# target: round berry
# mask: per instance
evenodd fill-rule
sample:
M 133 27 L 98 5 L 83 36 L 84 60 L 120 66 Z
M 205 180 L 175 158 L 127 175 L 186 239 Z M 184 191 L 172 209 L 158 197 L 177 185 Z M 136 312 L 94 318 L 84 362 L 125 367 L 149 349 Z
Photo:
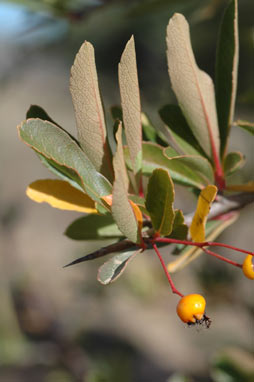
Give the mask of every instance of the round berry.
M 180 318 L 183 322 L 191 324 L 192 323 L 196 323 L 204 319 L 205 313 L 205 311 L 206 301 L 204 297 L 198 294 L 190 294 L 181 298 L 177 306 L 177 313 Z
M 253 256 L 249 254 L 250 255 L 247 255 L 243 263 L 242 268 L 244 275 L 248 278 L 253 280 L 254 278 L 254 269 L 253 260 Z

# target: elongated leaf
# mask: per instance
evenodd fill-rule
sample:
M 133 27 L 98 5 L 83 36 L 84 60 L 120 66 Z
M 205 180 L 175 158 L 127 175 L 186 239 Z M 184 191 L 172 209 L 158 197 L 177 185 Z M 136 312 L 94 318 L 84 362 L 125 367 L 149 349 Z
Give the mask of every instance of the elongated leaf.
M 132 243 L 126 240 L 123 240 L 109 245 L 105 247 L 101 247 L 101 248 L 93 252 L 79 258 L 64 266 L 64 268 L 67 267 L 91 260 L 97 259 L 105 256 L 112 253 L 116 253 L 123 252 L 131 248 L 135 247 L 136 246 Z
M 174 188 L 173 183 L 169 174 L 166 170 L 162 169 L 155 169 L 153 173 L 149 180 L 147 191 L 146 202 L 146 208 L 150 215 L 153 226 L 155 231 L 161 235 L 165 236 L 169 235 L 172 231 L 174 219 L 175 214 L 174 213 L 173 205 L 174 199 Z
M 65 232 L 66 236 L 74 240 L 105 240 L 111 238 L 119 238 L 123 236 L 117 227 L 113 219 L 112 215 L 108 214 L 103 216 L 97 215 L 91 215 L 79 218 L 69 225 Z
M 110 284 L 112 282 L 117 280 L 122 274 L 126 268 L 128 264 L 136 255 L 142 251 L 142 249 L 137 250 L 124 252 L 117 254 L 114 256 L 109 260 L 102 265 L 99 269 L 97 278 L 99 282 L 103 284 L 104 285 Z
M 193 261 L 203 253 L 202 249 L 197 247 L 191 246 L 186 246 L 181 252 L 177 258 L 177 259 L 169 263 L 167 266 L 169 272 L 172 273 L 182 270 L 186 266 Z M 235 212 L 226 220 L 219 220 L 209 221 L 206 226 L 207 237 L 207 241 L 212 241 L 216 239 L 225 229 L 236 221 L 239 216 L 239 213 Z
M 227 191 L 232 191 L 237 192 L 241 191 L 245 192 L 249 192 L 253 193 L 254 191 L 254 181 L 249 181 L 248 183 L 242 184 L 235 184 L 227 185 L 226 188 Z
M 216 67 L 216 100 L 220 133 L 221 147 L 221 155 L 223 156 L 226 148 L 227 140 L 234 116 L 235 102 L 237 85 L 238 63 L 239 50 L 238 31 L 238 0 L 231 0 L 225 12 L 221 26 L 217 48 Z
M 160 144 L 160 145 L 167 146 L 167 141 L 161 132 L 161 131 L 157 130 L 152 124 L 150 120 L 146 114 L 142 112 L 141 115 L 141 120 L 143 136 L 143 141 L 148 141 Z M 122 107 L 118 106 L 114 106 L 110 109 L 113 120 L 118 120 L 123 121 Z
M 32 200 L 39 203 L 45 202 L 51 205 L 52 207 L 64 210 L 69 210 L 86 213 L 97 213 L 94 201 L 87 195 L 83 192 L 78 190 L 70 185 L 69 183 L 62 180 L 48 179 L 44 179 L 42 180 L 38 180 L 34 182 L 29 185 L 26 191 L 27 196 Z
M 57 163 L 61 166 L 67 167 L 76 172 L 80 178 L 83 188 L 88 195 L 95 201 L 102 204 L 100 197 L 112 193 L 112 187 L 108 180 L 104 176 L 97 172 L 88 158 L 76 143 L 61 129 L 57 126 L 47 121 L 43 121 L 39 119 L 29 119 L 18 126 L 20 138 L 33 149 L 47 158 Z
M 143 224 L 143 220 L 142 213 L 139 207 L 136 203 L 132 201 L 132 198 L 128 195 L 129 202 L 132 208 L 137 222 L 140 235 L 141 235 L 141 232 Z M 113 198 L 113 194 L 102 197 L 102 198 L 107 205 L 107 206 L 112 207 Z M 119 160 L 121 157 L 121 167 L 123 170 L 122 174 L 124 178 L 124 172 L 126 172 L 125 164 L 123 160 L 123 151 L 120 156 L 119 154 Z M 127 180 L 127 184 L 125 184 L 127 190 L 128 188 L 128 178 Z M 120 142 L 121 138 L 118 137 L 118 142 Z M 121 150 L 119 151 L 122 151 L 122 147 L 121 142 L 120 144 Z M 120 130 L 117 135 L 122 132 L 121 131 L 121 130 Z
M 247 131 L 252 135 L 254 135 L 254 122 L 250 122 L 242 120 L 237 120 L 235 123 L 235 125 Z
M 95 63 L 94 48 L 89 42 L 85 41 L 77 54 L 71 70 L 70 87 L 75 113 L 79 140 L 84 151 L 97 170 L 110 178 L 112 175 L 112 169 L 110 151 L 107 142 L 105 122 L 103 109 L 100 96 L 96 67 Z
M 42 120 L 51 122 L 55 125 L 59 127 L 64 131 L 79 145 L 79 143 L 77 139 L 73 136 L 66 130 L 51 118 L 43 108 L 37 105 L 31 105 L 26 114 L 26 119 L 37 118 L 41 119 Z
M 166 157 L 170 159 L 173 164 L 176 163 L 184 168 L 186 168 L 194 172 L 198 175 L 201 180 L 202 178 L 202 183 L 205 185 L 212 183 L 214 183 L 214 176 L 213 169 L 209 161 L 205 158 L 200 156 L 188 155 L 177 156 L 171 157 L 171 148 L 166 148 L 163 152 Z
M 184 223 L 184 219 L 183 212 L 179 209 L 174 211 L 175 214 L 174 219 L 172 231 L 170 235 L 170 237 L 176 239 L 184 240 L 187 238 L 188 230 L 188 226 Z
M 182 112 L 180 107 L 172 104 L 173 105 L 166 105 L 162 108 L 159 111 L 160 116 L 164 123 L 166 125 L 170 135 L 170 139 L 174 144 L 179 154 L 197 155 L 204 155 L 204 152 L 200 146 L 197 140 L 193 134 Z
M 114 157 L 113 161 L 113 165 L 115 174 L 115 180 L 113 185 L 112 200 L 112 213 L 115 221 L 118 227 L 123 234 L 130 240 L 135 243 L 139 243 L 141 240 L 140 234 L 139 225 L 132 207 L 128 199 L 128 185 L 125 164 L 123 158 L 122 137 L 121 139 L 122 129 L 120 124 L 118 131 L 116 135 L 117 143 L 117 150 Z
M 244 165 L 245 159 L 244 155 L 240 152 L 232 152 L 228 153 L 224 160 L 223 166 L 224 168 L 225 175 L 227 175 L 227 176 L 231 174 L 242 167 Z
M 61 166 L 57 163 L 52 160 L 50 160 L 41 154 L 38 153 L 38 156 L 43 164 L 45 166 L 55 175 L 59 176 L 63 180 L 67 181 L 73 186 L 82 191 L 82 185 L 79 177 L 77 173 L 65 166 Z M 47 113 L 44 109 L 37 105 L 31 105 L 26 114 L 26 119 L 34 118 L 38 118 L 42 120 L 51 122 L 55 125 L 59 126 L 62 129 L 79 145 L 78 141 L 70 134 L 55 122 Z
M 204 72 L 199 69 L 196 63 L 191 46 L 189 28 L 188 23 L 182 14 L 175 14 L 170 20 L 167 29 L 167 56 L 169 73 L 172 86 L 184 115 L 193 133 L 200 145 L 210 158 L 212 155 L 212 146 L 218 155 L 220 142 L 215 103 L 214 89 L 212 79 Z
M 135 175 L 141 171 L 142 156 L 142 137 L 141 114 L 141 110 L 139 89 L 135 48 L 133 35 L 128 42 L 122 55 L 119 66 L 119 82 L 121 98 L 124 125 L 127 142 L 130 152 L 130 156 Z
M 68 182 L 69 183 L 74 187 L 82 191 L 84 191 L 83 190 L 82 182 L 78 174 L 73 170 L 65 166 L 60 165 L 54 161 L 47 158 L 41 154 L 37 153 L 39 158 L 44 166 L 48 168 L 54 175 L 56 175 L 63 180 Z
M 143 140 L 146 141 L 157 143 L 163 146 L 165 146 L 167 145 L 164 137 L 161 132 L 156 129 L 152 124 L 150 120 L 146 114 L 145 113 L 141 113 L 141 119 L 143 135 Z
M 188 167 L 178 161 L 172 161 L 165 156 L 163 152 L 164 147 L 158 145 L 153 143 L 148 142 L 144 142 L 142 146 L 143 150 L 142 173 L 145 175 L 150 176 L 155 168 L 162 168 L 167 170 L 174 181 L 175 182 L 180 184 L 197 188 L 202 189 L 204 185 L 204 181 L 202 177 L 197 173 L 193 171 Z M 125 159 L 127 164 L 130 169 L 132 168 L 127 148 L 125 148 Z M 178 153 L 171 149 L 171 153 L 172 157 L 178 156 Z M 167 154 L 169 154 L 170 149 L 171 148 L 167 149 Z
M 119 121 L 118 130 L 116 134 L 117 146 L 117 160 L 116 158 L 117 165 L 121 171 L 121 176 L 124 184 L 124 188 L 127 192 L 128 191 L 129 185 L 129 180 L 125 163 L 124 156 L 122 140 L 122 123 L 120 122 Z
M 96 201 L 95 206 L 96 204 L 96 208 L 98 212 L 98 214 L 103 215 L 108 214 L 110 211 L 110 209 L 108 208 L 109 207 L 101 204 L 98 204 Z
M 190 226 L 190 233 L 192 240 L 197 242 L 201 242 L 205 241 L 205 228 L 207 217 L 209 213 L 210 209 L 210 207 L 216 196 L 217 192 L 217 187 L 213 185 L 208 185 L 207 187 L 202 190 L 198 198 L 197 208 Z

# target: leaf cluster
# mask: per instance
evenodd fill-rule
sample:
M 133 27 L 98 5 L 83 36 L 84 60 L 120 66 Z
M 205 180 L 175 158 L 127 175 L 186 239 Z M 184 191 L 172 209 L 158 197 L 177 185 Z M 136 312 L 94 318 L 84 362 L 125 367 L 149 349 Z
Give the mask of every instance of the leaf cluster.
M 32 105 L 27 113 L 27 118 L 18 128 L 21 140 L 34 150 L 41 162 L 61 180 L 39 180 L 29 185 L 27 195 L 36 202 L 46 202 L 57 208 L 73 210 L 89 214 L 74 221 L 64 233 L 73 240 L 96 240 L 115 239 L 115 244 L 108 250 L 102 249 L 91 255 L 85 256 L 82 261 L 99 257 L 112 252 L 117 253 L 100 268 L 98 275 L 100 281 L 106 284 L 116 279 L 123 271 L 130 260 L 145 249 L 147 238 L 158 236 L 186 240 L 188 233 L 188 228 L 184 221 L 183 211 L 174 208 L 174 183 L 187 187 L 197 195 L 202 190 L 197 209 L 190 231 L 191 238 L 205 238 L 205 223 L 210 206 L 216 195 L 217 187 L 221 193 L 227 190 L 227 178 L 244 164 L 244 156 L 239 152 L 226 152 L 231 125 L 235 124 L 253 134 L 253 124 L 245 121 L 234 122 L 234 115 L 237 81 L 238 49 L 238 29 L 237 0 L 232 0 L 224 13 L 218 44 L 215 89 L 211 77 L 198 67 L 192 50 L 188 23 L 182 14 L 174 14 L 168 24 L 166 37 L 168 69 L 172 87 L 179 105 L 167 105 L 160 108 L 159 113 L 164 125 L 160 130 L 155 127 L 141 108 L 134 38 L 129 38 L 119 64 L 119 82 L 121 105 L 111 108 L 112 122 L 106 123 L 97 74 L 93 44 L 86 41 L 80 48 L 71 70 L 70 88 L 75 112 L 78 137 L 74 137 L 52 119 L 40 106 Z M 181 248 L 184 264 L 196 256 L 199 249 Z M 228 225 L 223 221 L 217 221 L 209 231 L 209 235 L 213 237 Z M 115 146 L 109 141 L 108 132 L 112 128 L 115 133 Z

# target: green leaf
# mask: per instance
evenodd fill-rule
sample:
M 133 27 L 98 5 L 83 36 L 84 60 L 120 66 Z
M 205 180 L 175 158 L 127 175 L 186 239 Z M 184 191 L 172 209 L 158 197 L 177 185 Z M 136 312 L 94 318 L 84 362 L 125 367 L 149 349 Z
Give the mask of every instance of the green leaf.
M 89 42 L 85 41 L 77 54 L 71 70 L 70 87 L 75 113 L 78 135 L 81 146 L 90 160 L 94 165 L 97 171 L 101 172 L 110 179 L 112 179 L 113 171 L 112 173 L 111 155 L 107 140 L 107 136 L 103 109 L 99 90 L 97 73 L 95 63 L 94 48 Z
M 239 169 L 244 165 L 245 159 L 244 155 L 240 152 L 231 152 L 229 153 L 228 153 L 224 160 L 223 166 L 224 168 L 225 175 L 230 175 L 234 172 Z
M 189 186 L 200 189 L 202 189 L 204 185 L 204 181 L 202 177 L 197 173 L 193 171 L 187 166 L 179 161 L 173 161 L 165 157 L 164 152 L 164 148 L 156 144 L 148 142 L 144 142 L 142 146 L 143 153 L 142 170 L 142 174 L 150 176 L 155 168 L 162 168 L 168 171 L 174 182 L 184 185 Z M 179 155 L 172 149 L 167 147 L 167 155 L 171 154 L 170 158 Z M 125 159 L 127 164 L 130 169 L 131 165 L 127 149 L 125 151 Z
M 112 282 L 117 280 L 121 275 L 126 268 L 128 264 L 136 255 L 142 251 L 142 249 L 137 249 L 139 250 L 134 250 L 120 253 L 114 256 L 102 265 L 99 269 L 97 278 L 99 282 L 103 284 L 104 285 L 110 284 Z
M 53 174 L 64 180 L 68 182 L 74 187 L 78 189 L 83 191 L 82 181 L 81 180 L 77 173 L 73 170 L 65 166 L 60 165 L 54 161 L 46 158 L 46 157 L 39 153 L 37 153 L 38 156 L 43 165 L 49 169 Z
M 197 141 L 190 128 L 182 112 L 180 107 L 172 104 L 173 105 L 166 105 L 159 110 L 159 114 L 165 125 L 167 126 L 170 139 L 168 141 L 173 141 L 174 145 L 180 154 L 197 155 L 204 155 L 204 152 Z
M 220 145 L 215 100 L 213 81 L 208 74 L 200 70 L 197 65 L 194 56 L 191 45 L 189 29 L 189 25 L 183 15 L 175 13 L 170 20 L 167 29 L 167 56 L 169 73 L 173 89 L 176 95 L 178 102 L 189 125 L 195 137 L 207 155 L 210 157 L 212 156 L 212 146 L 218 154 Z
M 153 226 L 156 232 L 161 235 L 165 236 L 169 235 L 172 231 L 174 218 L 174 211 L 173 207 L 174 197 L 174 188 L 173 183 L 169 174 L 167 170 L 161 169 L 157 169 L 153 171 L 152 175 L 149 180 L 147 191 L 146 202 L 146 208 L 150 215 Z
M 97 172 L 88 158 L 76 143 L 69 137 L 70 136 L 57 126 L 47 121 L 43 121 L 39 119 L 29 119 L 21 124 L 18 128 L 20 137 L 26 144 L 45 157 L 50 160 L 52 160 L 62 166 L 67 167 L 76 172 L 80 179 L 84 191 L 95 201 L 102 203 L 100 197 L 107 195 L 112 193 L 112 187 L 108 180 L 104 176 Z
M 137 204 L 143 214 L 148 215 L 148 213 L 145 207 L 145 200 L 144 198 L 133 194 L 129 194 L 128 196 L 129 200 L 133 201 L 136 205 Z
M 143 140 L 152 142 L 157 143 L 164 146 L 168 144 L 165 138 L 161 132 L 156 130 L 156 128 L 154 127 L 146 114 L 142 112 L 141 115 L 141 120 L 143 136 Z M 114 106 L 110 108 L 110 109 L 113 120 L 116 121 L 118 120 L 123 121 L 122 107 L 118 106 Z M 123 127 L 124 129 L 124 125 L 123 123 Z
M 134 173 L 137 174 L 141 171 L 142 153 L 142 135 L 141 114 L 141 110 L 139 89 L 135 48 L 133 35 L 126 45 L 119 64 L 119 81 L 120 91 L 124 125 L 127 142 L 130 152 L 130 156 Z
M 225 12 L 220 30 L 217 48 L 216 67 L 216 101 L 220 133 L 221 147 L 221 155 L 223 156 L 226 148 L 227 140 L 233 120 L 234 114 L 237 83 L 238 59 L 239 53 L 238 30 L 238 0 L 231 0 Z
M 78 140 L 62 127 L 51 118 L 43 108 L 37 105 L 31 105 L 26 114 L 26 119 L 37 118 L 41 119 L 42 120 L 51 122 L 55 125 L 59 127 L 64 131 L 79 145 L 79 144 Z
M 55 175 L 59 176 L 63 180 L 68 181 L 71 185 L 80 190 L 82 190 L 82 184 L 80 178 L 75 171 L 67 167 L 60 165 L 52 160 L 47 159 L 46 157 L 41 154 L 37 153 L 39 158 L 43 164 L 45 166 Z M 44 109 L 37 105 L 31 105 L 29 109 L 26 114 L 26 119 L 34 118 L 38 118 L 42 120 L 51 122 L 55 125 L 60 127 L 64 131 L 79 145 L 79 142 L 70 134 L 65 130 L 50 117 Z
M 206 158 L 199 156 L 193 156 L 189 155 L 177 156 L 171 157 L 171 148 L 165 148 L 164 151 L 164 155 L 171 160 L 172 163 L 180 165 L 184 168 L 188 169 L 192 171 L 198 176 L 201 181 L 203 185 L 212 184 L 214 183 L 214 174 L 213 169 L 210 163 Z
M 184 240 L 187 238 L 188 231 L 188 227 L 184 222 L 184 216 L 182 211 L 178 209 L 174 211 L 175 215 L 173 225 L 172 231 L 170 235 L 170 237 L 175 239 Z
M 119 238 L 123 236 L 117 227 L 111 215 L 107 214 L 102 216 L 98 215 L 90 215 L 80 218 L 76 220 L 68 226 L 65 232 L 66 236 L 74 240 L 105 240 L 111 238 Z
M 158 131 L 156 129 L 152 124 L 148 117 L 145 113 L 141 113 L 141 119 L 143 135 L 143 140 L 146 141 L 157 143 L 161 145 L 165 146 L 165 140 L 161 133 Z
M 120 123 L 118 131 L 116 135 L 117 143 L 117 150 L 114 157 L 113 161 L 113 165 L 115 174 L 115 180 L 113 185 L 112 200 L 112 208 L 111 208 L 114 219 L 117 225 L 120 230 L 128 239 L 134 243 L 138 243 L 141 240 L 138 227 L 138 223 L 131 205 L 128 199 L 128 187 L 126 169 L 124 162 L 122 143 L 122 128 Z
M 233 124 L 247 131 L 252 135 L 254 135 L 254 122 L 250 122 L 242 120 L 238 120 Z

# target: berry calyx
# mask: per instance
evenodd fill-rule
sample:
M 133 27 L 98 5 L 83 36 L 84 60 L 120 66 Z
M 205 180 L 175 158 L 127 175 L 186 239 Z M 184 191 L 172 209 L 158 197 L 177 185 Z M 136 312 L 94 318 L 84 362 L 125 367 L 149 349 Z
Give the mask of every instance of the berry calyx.
M 253 280 L 254 278 L 254 271 L 253 256 L 249 254 L 250 255 L 247 255 L 243 263 L 242 268 L 244 275 L 248 278 Z
M 206 302 L 205 298 L 201 295 L 197 294 L 188 294 L 190 295 L 183 296 L 180 300 L 177 306 L 177 313 L 180 319 L 185 323 L 189 324 L 189 325 L 193 324 L 206 322 L 207 327 L 209 327 L 210 323 L 210 322 L 209 318 L 205 316 L 205 312 Z

